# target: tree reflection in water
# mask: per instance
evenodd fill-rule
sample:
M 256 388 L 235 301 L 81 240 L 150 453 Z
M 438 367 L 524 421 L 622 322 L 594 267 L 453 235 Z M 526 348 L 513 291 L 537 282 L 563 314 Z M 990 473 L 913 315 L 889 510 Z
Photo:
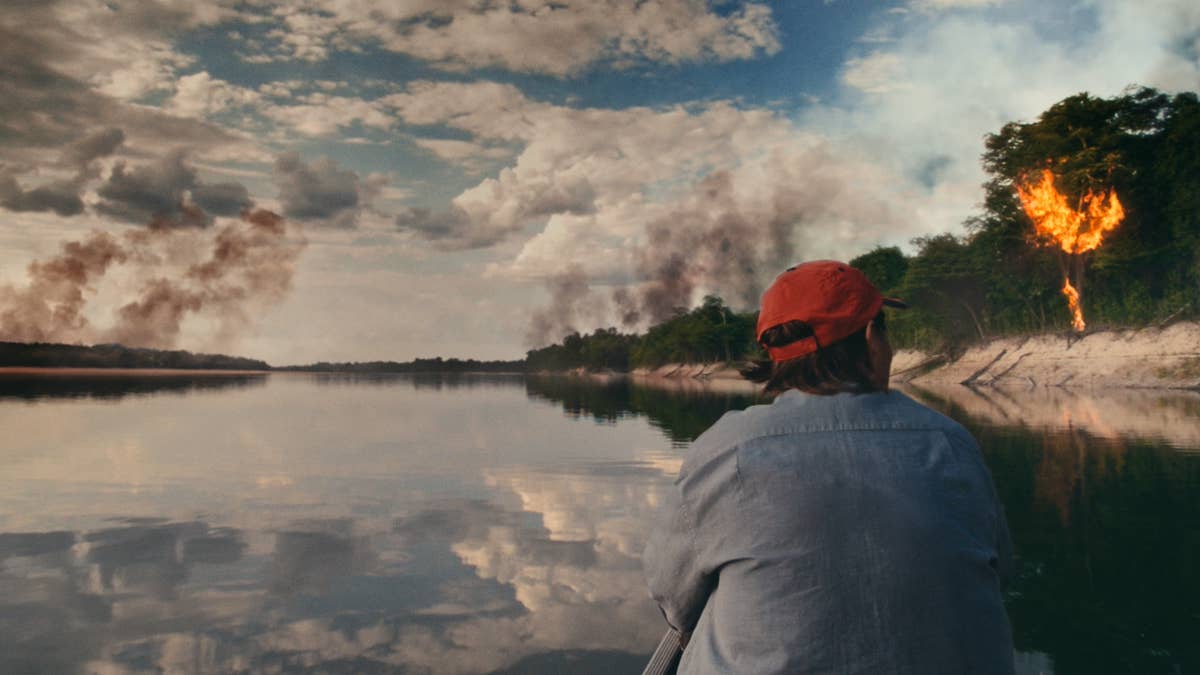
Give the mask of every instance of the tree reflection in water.
M 913 391 L 913 395 L 965 424 L 978 438 L 1008 515 L 1018 558 L 1018 576 L 1006 593 L 1018 652 L 1047 654 L 1056 674 L 1200 672 L 1200 573 L 1200 465 L 1199 448 L 1188 446 L 1200 437 L 1200 398 L 1190 393 L 1098 392 L 1099 399 L 1079 391 L 1011 392 L 950 387 L 935 391 Z M 677 443 L 690 441 L 730 409 L 739 409 L 759 401 L 755 396 L 699 391 L 676 393 L 623 379 L 594 384 L 580 378 L 528 378 L 529 396 L 561 403 L 565 413 L 610 423 L 630 414 L 644 416 Z M 1168 421 L 1166 427 L 1146 421 L 1155 417 Z M 1041 668 L 1038 659 L 1023 659 Z
M 686 444 L 728 411 L 759 402 L 751 393 L 653 388 L 626 381 L 595 382 L 562 377 L 354 377 L 287 375 L 246 381 L 247 396 L 197 396 L 186 409 L 204 421 L 148 444 L 132 466 L 149 465 L 135 480 L 97 468 L 88 482 L 40 469 L 25 489 L 63 495 L 48 514 L 2 513 L 22 531 L 0 533 L 0 672 L 312 672 L 549 673 L 636 672 L 660 635 L 662 618 L 646 596 L 639 555 Z M 951 391 L 926 396 L 930 403 L 965 423 L 979 439 L 1008 513 L 1021 566 L 1007 597 L 1023 673 L 1168 673 L 1200 671 L 1200 574 L 1200 457 L 1187 439 L 1200 438 L 1200 409 L 1185 397 L 1125 400 L 1138 419 L 1119 419 L 1123 398 Z M 61 386 L 41 407 L 10 400 L 9 418 L 76 424 L 79 434 L 56 434 L 73 466 L 92 457 L 94 428 L 71 414 L 86 409 L 122 429 L 142 429 L 130 421 L 185 410 L 170 397 L 137 396 L 99 407 L 72 397 L 135 393 L 142 385 L 107 390 L 86 383 Z M 226 467 L 258 466 L 246 476 L 205 475 L 178 465 L 198 453 Z M 175 518 L 87 520 L 111 512 L 160 513 L 137 506 L 158 493 Z M 196 484 L 238 504 L 209 518 L 193 503 Z M 202 431 L 232 422 L 244 427 L 252 446 L 227 447 Z M 8 465 L 18 471 L 39 454 L 13 452 Z M 195 390 L 190 384 L 155 388 L 159 394 Z M 286 481 L 254 480 L 285 468 Z M 297 422 L 312 418 L 334 431 L 310 424 L 297 434 Z M 467 442 L 487 431 L 483 444 Z
M 577 416 L 590 416 L 598 422 L 612 423 L 626 416 L 642 416 L 668 436 L 674 445 L 681 446 L 692 441 L 728 411 L 741 409 L 767 399 L 748 391 L 725 391 L 697 386 L 688 387 L 672 386 L 670 381 L 658 381 L 656 385 L 621 377 L 596 380 L 573 376 L 531 375 L 526 378 L 526 390 L 530 398 L 560 403 L 565 413 Z
M 90 399 L 117 400 L 130 396 L 224 390 L 263 386 L 267 382 L 268 374 L 230 374 L 213 371 L 201 374 L 182 372 L 175 374 L 167 373 L 150 375 L 125 372 L 103 373 L 92 372 L 86 375 L 44 373 L 36 374 L 18 374 L 0 373 L 0 399 L 41 400 L 66 399 Z
M 1200 421 L 1195 397 L 1177 393 L 1129 392 L 1127 409 L 1142 409 L 1174 420 L 1175 428 L 1147 429 L 1143 421 L 1087 414 L 1074 421 L 1069 412 L 1084 409 L 1119 409 L 1120 393 L 1100 392 L 1094 402 L 1086 392 L 1030 392 L 1035 397 L 1057 396 L 1059 405 L 1020 414 L 1020 393 L 960 390 L 956 396 L 932 396 L 923 391 L 928 402 L 966 424 L 979 440 L 1006 510 L 1018 559 L 1018 576 L 1006 593 L 1017 649 L 1049 654 L 1055 673 L 1176 673 L 1200 671 L 1200 575 L 1194 573 L 1200 563 L 1200 458 L 1193 448 L 1174 446 L 1167 441 L 1195 438 Z M 1001 401 L 1007 411 L 1004 418 L 978 406 L 981 397 Z M 1053 429 L 1022 423 L 1026 419 L 1054 423 Z M 972 407 L 974 415 L 966 413 L 960 402 Z

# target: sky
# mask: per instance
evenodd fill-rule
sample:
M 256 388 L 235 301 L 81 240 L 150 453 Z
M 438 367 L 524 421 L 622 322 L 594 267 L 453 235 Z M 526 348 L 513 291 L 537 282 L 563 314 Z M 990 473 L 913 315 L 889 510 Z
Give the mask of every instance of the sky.
M 983 137 L 1010 121 L 1031 121 L 1054 102 L 1083 91 L 1109 98 L 1136 84 L 1171 92 L 1200 91 L 1200 6 L 1189 0 L 896 0 L 892 2 L 704 0 L 222 0 L 9 0 L 0 7 L 0 340 L 101 343 L 233 353 L 281 364 L 428 357 L 511 359 L 573 331 L 609 326 L 638 331 L 713 292 L 740 310 L 753 310 L 766 283 L 793 262 L 822 258 L 849 259 L 882 244 L 912 251 L 914 237 L 962 229 L 981 201 Z

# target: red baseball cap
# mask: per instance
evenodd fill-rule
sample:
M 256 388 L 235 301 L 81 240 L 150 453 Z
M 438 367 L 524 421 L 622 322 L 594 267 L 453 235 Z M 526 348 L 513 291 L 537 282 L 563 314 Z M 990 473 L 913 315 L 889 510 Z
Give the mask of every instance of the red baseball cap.
M 814 335 L 780 347 L 764 347 L 773 361 L 779 362 L 804 356 L 845 338 L 865 327 L 885 305 L 898 308 L 907 308 L 905 302 L 892 298 L 884 298 L 863 272 L 842 262 L 823 260 L 798 264 L 779 275 L 763 295 L 757 324 L 756 337 L 760 344 L 764 331 L 791 321 L 802 321 L 812 329 Z

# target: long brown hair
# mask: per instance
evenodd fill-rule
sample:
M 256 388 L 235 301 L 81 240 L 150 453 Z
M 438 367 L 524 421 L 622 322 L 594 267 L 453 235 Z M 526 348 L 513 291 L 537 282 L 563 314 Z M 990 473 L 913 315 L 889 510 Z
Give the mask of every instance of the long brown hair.
M 874 379 L 864 327 L 851 335 L 830 345 L 821 346 L 814 352 L 800 357 L 779 362 L 764 360 L 749 363 L 740 371 L 747 379 L 764 385 L 764 393 L 777 394 L 792 388 L 819 395 L 829 395 L 846 392 L 865 393 L 881 390 Z M 764 331 L 759 342 L 765 347 L 781 347 L 812 336 L 813 332 L 807 323 L 791 321 Z M 882 310 L 872 320 L 873 331 L 884 331 L 886 326 Z

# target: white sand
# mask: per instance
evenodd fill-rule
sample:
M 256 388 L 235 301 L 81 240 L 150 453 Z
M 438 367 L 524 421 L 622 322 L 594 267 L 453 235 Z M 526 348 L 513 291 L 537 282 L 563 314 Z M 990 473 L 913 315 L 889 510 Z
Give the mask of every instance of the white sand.
M 1100 331 L 1079 336 L 1064 333 L 992 340 L 972 347 L 956 361 L 946 363 L 943 357 L 913 350 L 898 350 L 893 361 L 893 381 L 927 387 L 946 384 L 969 384 L 973 386 L 1034 388 L 1041 387 L 1106 388 L 1200 389 L 1200 322 L 1178 322 L 1167 327 L 1132 330 Z M 737 370 L 724 364 L 681 364 L 675 363 L 652 369 L 635 369 L 632 374 L 639 379 L 687 379 L 709 381 L 742 381 Z
M 929 357 L 918 352 L 900 352 L 892 369 L 898 380 L 923 385 L 955 383 L 985 386 L 1033 388 L 1047 386 L 1079 388 L 1200 388 L 1200 323 L 1180 322 L 1165 328 L 1095 332 L 1079 337 L 1063 334 L 999 339 L 973 346 L 958 360 L 926 372 L 907 370 Z

